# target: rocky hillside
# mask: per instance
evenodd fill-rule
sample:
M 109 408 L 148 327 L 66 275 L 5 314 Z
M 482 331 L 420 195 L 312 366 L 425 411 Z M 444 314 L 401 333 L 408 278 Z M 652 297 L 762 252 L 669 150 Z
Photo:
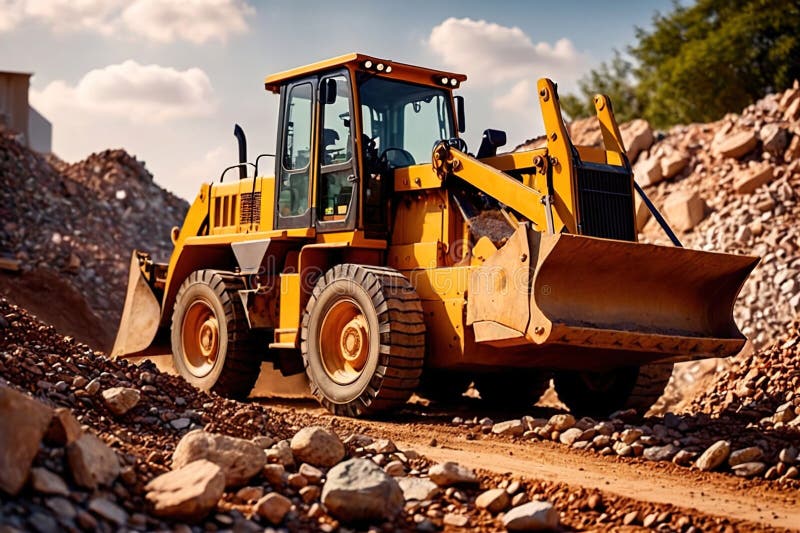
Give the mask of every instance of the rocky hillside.
M 144 164 L 122 150 L 109 150 L 92 155 L 79 163 L 69 164 L 52 157 L 46 158 L 17 143 L 12 134 L 0 131 L 0 195 L 4 200 L 0 206 L 0 252 L 20 262 L 24 274 L 15 276 L 0 275 L 0 287 L 9 297 L 35 312 L 43 319 L 101 349 L 108 349 L 116 330 L 123 303 L 131 251 L 135 248 L 147 250 L 164 260 L 171 251 L 170 229 L 181 222 L 189 204 L 156 185 Z

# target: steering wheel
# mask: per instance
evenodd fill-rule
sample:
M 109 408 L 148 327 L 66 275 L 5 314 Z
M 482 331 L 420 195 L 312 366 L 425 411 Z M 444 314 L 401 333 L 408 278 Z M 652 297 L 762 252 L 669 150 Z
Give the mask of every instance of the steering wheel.
M 380 157 L 381 163 L 387 167 L 385 168 L 398 168 L 410 166 L 416 164 L 414 157 L 410 152 L 401 148 L 389 147 L 383 151 Z

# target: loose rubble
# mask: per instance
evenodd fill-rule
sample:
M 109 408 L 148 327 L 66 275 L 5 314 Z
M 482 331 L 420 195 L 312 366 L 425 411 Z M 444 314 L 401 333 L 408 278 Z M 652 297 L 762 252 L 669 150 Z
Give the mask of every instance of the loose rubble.
M 45 413 L 41 427 L 24 448 L 35 452 L 17 476 L 24 481 L 16 494 L 0 484 L 0 525 L 20 530 L 186 530 L 187 525 L 205 530 L 261 531 L 268 526 L 297 531 L 333 531 L 340 527 L 430 531 L 449 527 L 490 532 L 499 529 L 555 527 L 606 530 L 617 528 L 632 514 L 640 524 L 646 515 L 665 528 L 686 529 L 679 524 L 692 524 L 701 529 L 734 522 L 664 505 L 648 504 L 557 483 L 519 479 L 472 470 L 457 463 L 432 464 L 412 450 L 400 449 L 392 441 L 351 432 L 341 439 L 339 432 L 307 415 L 277 416 L 262 405 L 233 402 L 195 389 L 177 377 L 160 373 L 150 362 L 138 366 L 111 360 L 35 321 L 23 311 L 0 298 L 0 316 L 7 322 L 0 332 L 0 377 L 0 422 L 0 439 L 12 433 L 6 430 L 8 396 L 16 398 L 15 406 L 28 404 Z M 138 403 L 122 416 L 114 414 L 101 393 L 117 386 L 141 391 Z M 325 454 L 308 453 L 311 442 L 332 444 L 336 457 L 343 455 L 331 466 L 313 465 Z M 569 415 L 558 415 L 554 421 L 562 428 L 581 423 Z M 171 423 L 182 417 L 193 421 L 189 427 L 177 430 Z M 7 461 L 8 447 L 1 447 L 0 461 Z M 782 457 L 796 459 L 796 451 L 789 450 Z M 524 428 L 534 427 L 537 422 L 525 419 Z M 752 460 L 735 467 L 751 469 Z

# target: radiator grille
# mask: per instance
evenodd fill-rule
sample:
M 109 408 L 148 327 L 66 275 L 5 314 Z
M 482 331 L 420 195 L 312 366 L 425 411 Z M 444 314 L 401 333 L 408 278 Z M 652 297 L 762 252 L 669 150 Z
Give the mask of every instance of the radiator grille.
M 580 162 L 577 166 L 578 200 L 580 216 L 580 232 L 584 235 L 619 240 L 634 241 L 636 237 L 633 207 L 633 191 L 630 174 L 624 168 Z
M 261 192 L 256 192 L 254 193 L 242 193 L 240 197 L 241 198 L 240 213 L 240 223 L 241 225 L 253 223 L 256 224 L 260 222 Z

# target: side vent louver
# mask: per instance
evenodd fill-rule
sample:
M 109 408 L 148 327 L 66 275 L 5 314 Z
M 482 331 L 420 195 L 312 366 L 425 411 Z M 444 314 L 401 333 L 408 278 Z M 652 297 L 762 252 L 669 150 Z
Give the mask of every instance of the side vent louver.
M 240 224 L 256 224 L 260 223 L 261 192 L 256 192 L 254 193 L 242 193 L 240 197 Z

